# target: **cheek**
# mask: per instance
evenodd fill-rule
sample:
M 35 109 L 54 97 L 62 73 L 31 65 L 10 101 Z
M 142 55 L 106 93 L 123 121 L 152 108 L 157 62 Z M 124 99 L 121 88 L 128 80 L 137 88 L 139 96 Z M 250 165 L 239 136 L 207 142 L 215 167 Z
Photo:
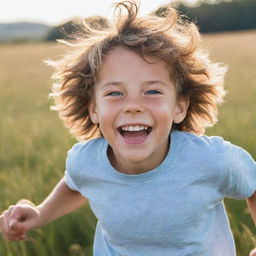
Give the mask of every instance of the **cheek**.
M 99 102 L 98 107 L 99 112 L 103 114 L 101 115 L 108 115 L 115 112 L 118 112 L 121 108 L 122 110 L 122 105 L 123 105 L 121 100 L 101 100 L 103 101 Z M 111 113 L 109 113 L 110 111 Z
M 158 101 L 156 101 L 152 104 L 151 102 L 150 109 L 152 110 L 150 111 L 156 113 L 154 114 L 160 117 L 167 118 L 171 118 L 175 112 L 175 106 L 171 104 L 170 103 L 165 101 L 164 102 Z
M 174 121 L 175 111 L 176 111 L 174 106 L 169 104 L 160 104 L 153 107 L 152 105 L 152 109 L 151 113 L 153 114 L 155 121 L 158 126 L 158 127 L 163 133 L 170 130 L 172 125 Z
M 110 104 L 101 104 L 98 108 L 98 115 L 101 128 L 107 125 L 112 125 L 113 121 L 114 121 L 116 109 L 115 106 L 114 106 Z

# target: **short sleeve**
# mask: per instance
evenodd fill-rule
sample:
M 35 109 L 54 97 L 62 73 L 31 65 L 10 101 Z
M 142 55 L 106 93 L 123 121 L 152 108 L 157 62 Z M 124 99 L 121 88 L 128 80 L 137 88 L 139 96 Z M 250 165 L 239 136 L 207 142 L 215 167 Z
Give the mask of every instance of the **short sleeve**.
M 69 173 L 67 169 L 65 172 L 64 180 L 66 184 L 71 190 L 78 191 L 78 189 L 73 180 L 72 179 L 72 178 Z
M 225 189 L 226 193 L 225 197 L 237 199 L 243 199 L 248 198 L 253 195 L 256 190 L 256 162 L 249 153 L 240 147 L 231 144 L 231 143 L 224 141 L 224 150 L 223 155 L 225 164 Z
M 72 154 L 74 150 L 74 147 L 68 151 L 66 161 L 66 168 L 64 178 L 64 180 L 66 184 L 70 189 L 75 191 L 79 191 L 79 190 L 76 185 L 72 177 L 72 171 L 73 167 L 72 169 L 73 164 L 72 163 L 73 159 Z

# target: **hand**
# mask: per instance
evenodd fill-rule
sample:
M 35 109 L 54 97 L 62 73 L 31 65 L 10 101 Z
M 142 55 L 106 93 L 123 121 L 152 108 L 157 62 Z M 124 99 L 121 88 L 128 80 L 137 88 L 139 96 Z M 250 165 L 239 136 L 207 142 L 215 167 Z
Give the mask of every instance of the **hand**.
M 6 240 L 12 241 L 16 241 L 23 240 L 27 239 L 27 234 L 26 236 L 27 231 L 42 225 L 39 211 L 35 205 L 31 202 L 27 200 L 21 200 L 15 205 L 10 206 L 9 208 L 0 215 L 0 232 Z
M 256 256 L 256 248 L 255 248 L 250 252 L 249 256 Z

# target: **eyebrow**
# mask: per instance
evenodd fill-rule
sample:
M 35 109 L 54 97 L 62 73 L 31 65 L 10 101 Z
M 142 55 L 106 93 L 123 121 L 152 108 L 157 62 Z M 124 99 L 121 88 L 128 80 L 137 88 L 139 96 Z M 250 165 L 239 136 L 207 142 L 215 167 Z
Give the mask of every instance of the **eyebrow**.
M 166 84 L 164 81 L 157 79 L 153 80 L 149 80 L 142 83 L 147 85 L 158 84 L 163 84 L 161 85 L 167 86 L 167 82 Z M 108 81 L 103 83 L 102 86 L 104 87 L 112 85 L 121 85 L 122 83 L 121 81 L 117 81 L 113 80 L 114 81 Z
M 105 82 L 101 85 L 104 87 L 112 85 L 119 85 L 123 83 L 120 81 L 108 81 L 106 82 Z
M 161 84 L 165 86 L 167 86 L 167 82 L 166 84 L 164 81 L 156 79 L 157 80 L 150 80 L 143 83 L 150 85 L 153 84 Z

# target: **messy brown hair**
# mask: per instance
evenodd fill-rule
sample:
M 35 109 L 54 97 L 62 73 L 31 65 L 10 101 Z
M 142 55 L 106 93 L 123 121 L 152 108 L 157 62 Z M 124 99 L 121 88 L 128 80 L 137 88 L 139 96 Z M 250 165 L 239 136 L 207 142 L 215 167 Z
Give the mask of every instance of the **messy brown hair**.
M 93 124 L 89 115 L 89 105 L 93 99 L 95 83 L 97 82 L 97 75 L 105 56 L 117 46 L 122 46 L 132 50 L 142 56 L 155 56 L 166 63 L 170 72 L 170 79 L 175 82 L 176 90 L 178 95 L 189 99 L 189 105 L 186 117 L 182 122 L 173 126 L 174 129 L 191 132 L 197 134 L 204 134 L 205 128 L 215 124 L 217 120 L 217 106 L 222 100 L 225 93 L 223 87 L 223 78 L 226 71 L 225 66 L 219 63 L 213 63 L 209 60 L 208 55 L 199 48 L 200 36 L 196 25 L 184 18 L 174 9 L 170 7 L 165 8 L 164 18 L 153 15 L 138 17 L 139 6 L 133 1 L 123 1 L 115 5 L 114 22 L 110 23 L 107 19 L 93 26 L 88 22 L 83 23 L 84 29 L 68 40 L 62 41 L 72 49 L 60 60 L 52 63 L 55 69 L 54 77 L 55 81 L 51 95 L 55 100 L 55 108 L 59 113 L 60 117 L 73 135 L 80 140 L 88 139 L 94 136 L 101 136 L 98 125 Z

